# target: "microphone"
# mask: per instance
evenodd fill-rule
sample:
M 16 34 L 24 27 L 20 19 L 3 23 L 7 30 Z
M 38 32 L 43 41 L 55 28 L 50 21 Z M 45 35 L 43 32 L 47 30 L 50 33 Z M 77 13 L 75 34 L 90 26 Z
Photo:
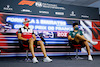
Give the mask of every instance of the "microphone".
M 43 41 L 45 45 L 47 45 L 46 42 L 42 36 L 44 34 L 42 33 L 39 34 L 41 40 Z
M 45 42 L 44 38 L 40 36 L 41 40 L 45 43 Z

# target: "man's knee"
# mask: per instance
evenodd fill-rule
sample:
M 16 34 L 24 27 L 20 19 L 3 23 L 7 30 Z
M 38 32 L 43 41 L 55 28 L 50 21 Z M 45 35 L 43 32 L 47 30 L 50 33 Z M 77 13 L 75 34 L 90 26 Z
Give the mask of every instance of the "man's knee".
M 40 40 L 40 41 L 37 42 L 42 43 L 44 42 Z
M 88 41 L 84 40 L 83 43 L 83 44 L 87 46 L 88 45 Z
M 43 41 L 38 41 L 39 45 L 43 45 Z
M 33 45 L 35 43 L 32 41 L 28 41 L 29 43 L 29 45 Z
M 88 43 L 88 41 L 84 40 L 83 39 L 83 43 Z
M 33 43 L 33 41 L 28 41 L 29 43 Z
M 80 34 L 76 34 L 75 37 L 82 36 Z

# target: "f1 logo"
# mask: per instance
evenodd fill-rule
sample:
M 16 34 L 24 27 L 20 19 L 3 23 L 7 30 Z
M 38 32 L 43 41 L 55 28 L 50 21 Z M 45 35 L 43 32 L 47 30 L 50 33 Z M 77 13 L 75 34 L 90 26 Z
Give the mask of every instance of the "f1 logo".
M 34 1 L 24 1 L 24 0 L 20 2 L 19 1 L 18 5 L 27 5 L 31 6 L 36 2 Z

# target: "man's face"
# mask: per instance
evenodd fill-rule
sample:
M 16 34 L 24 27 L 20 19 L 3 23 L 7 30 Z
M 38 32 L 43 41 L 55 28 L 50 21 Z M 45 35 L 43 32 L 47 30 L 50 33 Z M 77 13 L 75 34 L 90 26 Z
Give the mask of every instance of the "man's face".
M 23 24 L 28 27 L 29 26 L 29 22 L 24 22 Z
M 77 28 L 78 26 L 78 25 L 76 25 L 73 27 L 75 31 L 76 26 Z

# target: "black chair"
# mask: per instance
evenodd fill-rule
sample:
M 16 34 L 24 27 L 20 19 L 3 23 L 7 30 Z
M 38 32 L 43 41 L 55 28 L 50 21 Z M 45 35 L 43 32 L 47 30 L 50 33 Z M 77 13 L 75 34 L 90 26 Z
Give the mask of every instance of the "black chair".
M 69 45 L 71 48 L 76 50 L 76 54 L 75 59 L 79 60 L 77 59 L 84 59 L 80 57 L 78 55 L 78 50 L 82 50 L 80 49 L 86 46 L 84 45 L 76 44 L 78 45 L 73 44 L 71 40 L 69 40 Z M 68 32 L 67 37 L 69 34 Z M 70 54 L 70 53 L 69 52 L 69 54 Z
M 23 44 L 23 41 L 22 40 L 18 40 L 19 42 L 20 50 L 22 50 L 26 51 L 26 56 L 25 61 L 27 62 L 31 62 L 31 60 L 28 56 L 29 49 L 28 44 Z
M 31 62 L 31 60 L 28 56 L 29 49 L 28 44 L 23 44 L 23 40 L 20 40 L 19 38 L 18 43 L 19 41 L 20 50 L 25 50 L 26 52 L 26 56 L 25 61 L 27 62 Z M 16 33 L 17 37 L 18 35 L 18 30 Z M 35 47 L 35 45 L 32 46 Z
M 76 45 L 71 42 L 73 41 L 69 41 L 69 45 L 70 45 L 72 49 L 75 49 L 76 53 L 75 59 L 79 60 L 80 59 L 85 59 L 83 58 L 78 56 L 78 52 L 80 51 L 77 50 L 82 50 L 80 49 L 86 46 L 84 45 L 76 44 L 78 45 Z
M 21 50 L 25 50 L 26 52 L 26 56 L 25 61 L 30 62 L 31 62 L 30 58 L 28 56 L 29 49 L 28 44 L 23 44 L 23 41 L 21 40 L 17 40 L 19 41 L 19 45 Z M 46 42 L 42 36 L 44 34 L 39 34 L 40 38 L 44 43 L 46 46 Z M 38 47 L 34 45 L 32 46 L 36 48 L 35 49 Z M 18 35 L 18 30 L 16 33 L 17 37 Z

